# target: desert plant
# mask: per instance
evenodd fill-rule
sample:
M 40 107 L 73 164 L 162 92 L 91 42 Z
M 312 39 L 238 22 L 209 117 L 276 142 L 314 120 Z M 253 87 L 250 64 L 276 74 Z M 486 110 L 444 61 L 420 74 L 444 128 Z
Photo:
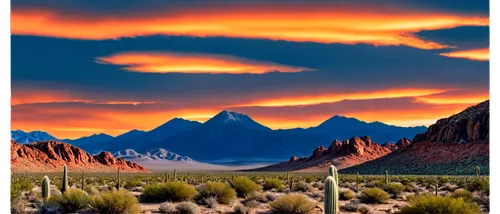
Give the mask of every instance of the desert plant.
M 339 184 L 339 178 L 337 170 L 335 166 L 334 165 L 330 165 L 328 168 L 329 176 L 332 176 L 334 178 L 337 185 Z
M 172 213 L 177 212 L 177 210 L 175 204 L 174 204 L 170 202 L 165 202 L 160 204 L 159 211 L 163 213 Z
M 385 172 L 385 186 L 387 187 L 389 184 L 389 173 L 387 169 Z
M 452 198 L 461 198 L 465 201 L 467 202 L 471 202 L 474 201 L 474 197 L 471 192 L 467 191 L 469 190 L 461 189 L 456 189 L 451 195 Z
M 207 198 L 203 198 L 203 204 L 204 204 L 209 208 L 216 208 L 218 204 L 218 200 L 217 197 L 210 196 Z
M 132 194 L 126 191 L 122 190 L 111 191 L 105 192 L 99 195 L 95 196 L 91 202 L 91 207 L 99 213 L 118 213 L 137 214 L 141 212 L 141 208 L 136 197 Z
M 482 191 L 489 195 L 489 180 L 487 179 L 475 179 L 467 185 L 467 189 L 472 192 L 477 191 Z
M 80 189 L 73 188 L 69 188 L 71 189 L 67 189 L 63 194 L 57 195 L 53 197 L 53 201 L 59 205 L 65 213 L 72 213 L 77 211 L 88 207 L 90 203 L 91 199 L 89 195 L 84 191 Z
M 301 181 L 302 182 L 298 182 L 294 187 L 294 190 L 297 191 L 307 192 L 312 190 L 312 186 L 309 184 L 305 182 Z
M 324 206 L 325 214 L 337 214 L 339 211 L 339 207 L 338 196 L 339 198 L 338 190 L 338 186 L 335 180 L 332 176 L 328 176 L 325 181 L 325 185 L 324 192 L 325 190 L 324 201 Z
M 236 191 L 233 189 L 228 185 L 224 183 L 212 182 L 207 182 L 199 187 L 198 190 L 200 197 L 205 198 L 211 197 L 215 197 L 219 203 L 224 204 L 228 204 L 233 200 L 236 198 Z
M 190 200 L 196 193 L 195 188 L 185 183 L 181 182 L 169 182 L 165 183 L 159 183 L 150 185 L 145 188 L 143 192 L 144 199 L 147 201 L 155 201 L 159 202 L 163 201 L 170 201 L 174 202 L 185 201 Z
M 129 189 L 133 188 L 134 187 L 138 187 L 142 185 L 142 181 L 138 179 L 131 179 L 133 180 L 129 180 L 125 185 L 124 188 Z
M 356 175 L 356 192 L 359 192 L 359 172 L 357 172 Z
M 116 189 L 119 190 L 120 190 L 120 185 L 121 187 L 120 183 L 121 185 L 120 180 L 120 170 L 118 167 L 117 174 L 117 179 L 116 177 L 117 180 L 116 185 Z
M 68 165 L 64 164 L 63 169 L 63 173 L 62 180 L 61 193 L 65 194 L 64 193 L 68 188 L 68 179 L 67 170 L 67 166 Z
M 43 178 L 41 187 L 42 191 L 42 198 L 44 202 L 47 202 L 49 200 L 50 196 L 50 180 L 48 176 L 44 176 Z
M 448 197 L 434 196 L 429 194 L 425 194 L 420 196 L 410 197 L 408 206 L 402 208 L 401 213 L 410 214 L 426 214 L 430 213 L 435 214 L 475 214 L 480 213 L 480 207 L 475 203 L 468 202 L 460 198 L 454 198 Z
M 85 190 L 85 175 L 84 171 L 82 171 L 81 184 L 81 189 L 84 190 Z
M 29 180 L 25 179 L 18 179 L 13 181 L 12 180 L 10 194 L 11 192 L 10 199 L 11 197 L 11 202 L 15 201 L 18 197 L 20 197 L 22 192 L 25 191 L 30 191 L 34 186 Z
M 237 214 L 251 214 L 253 210 L 249 207 L 247 207 L 241 204 L 239 204 L 234 207 L 234 212 Z
M 400 193 L 405 190 L 405 186 L 403 184 L 399 183 L 392 183 L 387 186 L 387 192 L 392 194 L 395 195 L 399 194 Z
M 187 201 L 185 201 L 176 205 L 176 207 L 177 211 L 181 214 L 196 214 L 198 209 L 198 207 L 195 203 Z
M 379 188 L 368 188 L 364 190 L 363 190 L 360 195 L 359 197 L 363 202 L 368 203 L 383 203 L 390 198 L 389 194 Z
M 355 194 L 352 190 L 348 189 L 344 189 L 339 191 L 339 198 L 342 200 L 350 200 L 354 198 L 355 198 Z
M 480 177 L 480 167 L 478 166 L 475 167 L 476 176 L 479 177 Z
M 310 176 L 306 176 L 305 178 L 305 182 L 308 183 L 312 183 L 314 181 L 314 177 Z
M 277 198 L 277 199 L 269 204 L 271 209 L 274 213 L 300 214 L 303 214 L 308 213 L 316 207 L 316 204 L 310 200 L 307 196 L 299 194 L 289 194 Z
M 266 180 L 266 181 L 263 186 L 264 191 L 265 190 L 269 190 L 273 189 L 278 190 L 282 189 L 282 184 L 281 180 L 274 178 Z
M 247 177 L 241 176 L 239 176 L 232 181 L 231 184 L 236 191 L 238 196 L 243 197 L 247 194 L 251 192 L 260 190 L 260 186 L 255 183 Z

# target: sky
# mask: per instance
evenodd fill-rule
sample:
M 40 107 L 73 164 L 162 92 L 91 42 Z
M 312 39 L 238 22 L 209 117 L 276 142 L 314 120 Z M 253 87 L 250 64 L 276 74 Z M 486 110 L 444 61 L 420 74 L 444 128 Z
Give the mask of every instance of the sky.
M 169 0 L 103 0 L 99 1 L 77 0 L 17 0 L 11 2 L 11 90 L 12 128 L 26 131 L 43 130 L 59 138 L 76 138 L 97 133 L 105 133 L 115 136 L 133 129 L 148 131 L 175 117 L 204 122 L 222 110 L 227 110 L 247 114 L 256 121 L 273 129 L 280 129 L 316 126 L 336 114 L 370 122 L 376 121 L 399 126 L 430 125 L 440 118 L 449 116 L 489 98 L 489 1 L 479 0 L 351 0 L 347 1 L 291 0 L 244 1 L 240 0 L 177 1 Z

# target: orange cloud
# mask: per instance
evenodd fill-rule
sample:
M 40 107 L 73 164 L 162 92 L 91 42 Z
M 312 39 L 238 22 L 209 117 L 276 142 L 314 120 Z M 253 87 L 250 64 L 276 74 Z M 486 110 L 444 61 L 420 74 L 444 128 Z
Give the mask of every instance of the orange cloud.
M 441 89 L 422 89 L 404 88 L 399 89 L 389 89 L 363 92 L 341 93 L 322 94 L 312 95 L 304 95 L 306 96 L 297 95 L 282 97 L 265 98 L 260 100 L 256 100 L 252 102 L 235 106 L 235 107 L 254 106 L 262 106 L 266 107 L 281 106 L 297 106 L 312 105 L 324 103 L 331 103 L 346 100 L 374 99 L 385 98 L 391 98 L 414 97 L 428 95 L 445 92 L 447 90 Z
M 463 58 L 472 60 L 485 61 L 489 61 L 490 57 L 490 53 L 489 48 L 483 48 L 479 49 L 472 49 L 468 50 L 456 51 L 446 53 L 442 53 L 439 55 L 443 56 L 455 58 Z
M 162 73 L 187 73 L 238 74 L 244 73 L 257 74 L 261 74 L 275 71 L 284 72 L 291 72 L 310 71 L 314 69 L 282 65 L 274 63 L 250 60 L 227 55 L 203 54 L 184 53 L 164 52 L 124 52 L 105 57 L 99 57 L 96 62 L 124 66 L 127 71 L 141 72 Z
M 490 98 L 488 91 L 478 90 L 454 90 L 456 91 L 451 91 L 443 93 L 434 94 L 426 96 L 416 97 L 416 101 L 421 102 L 433 104 L 476 104 L 481 102 Z
M 215 4 L 209 4 L 199 8 L 178 8 L 174 12 L 166 10 L 162 12 L 141 13 L 137 12 L 135 17 L 129 14 L 123 15 L 110 13 L 103 15 L 86 14 L 81 11 L 71 13 L 45 9 L 19 9 L 13 8 L 11 14 L 11 33 L 17 35 L 35 35 L 40 36 L 98 40 L 140 36 L 161 35 L 191 36 L 200 37 L 212 37 L 217 36 L 239 38 L 251 38 L 305 42 L 354 44 L 364 43 L 383 46 L 392 45 L 402 45 L 425 49 L 435 49 L 448 48 L 448 45 L 425 40 L 413 34 L 420 31 L 452 28 L 460 26 L 489 26 L 489 17 L 485 16 L 468 15 L 412 10 L 401 8 L 395 10 L 388 7 L 365 7 L 361 5 L 354 6 L 345 4 L 329 5 L 318 4 L 314 5 L 301 4 L 263 5 L 242 3 L 243 5 L 225 7 Z

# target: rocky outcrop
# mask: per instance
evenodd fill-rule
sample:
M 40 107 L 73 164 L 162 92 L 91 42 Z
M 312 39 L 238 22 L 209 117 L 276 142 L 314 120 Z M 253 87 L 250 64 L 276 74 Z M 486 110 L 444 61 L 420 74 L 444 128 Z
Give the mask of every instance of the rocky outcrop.
M 427 132 L 416 135 L 410 143 L 408 139 L 401 139 L 396 144 L 399 148 L 388 155 L 378 159 L 356 166 L 343 170 L 344 173 L 353 173 L 358 172 L 368 174 L 375 174 L 382 173 L 388 170 L 396 174 L 458 174 L 473 175 L 476 166 L 481 166 L 481 172 L 488 174 L 489 170 L 489 101 L 485 101 L 475 106 L 470 107 L 459 113 L 447 118 L 440 119 L 433 125 L 429 126 Z
M 145 168 L 137 164 L 120 158 L 116 159 L 108 152 L 104 152 L 97 156 L 93 156 L 81 149 L 72 145 L 56 141 L 52 141 L 36 142 L 25 145 L 19 144 L 11 140 L 11 170 L 15 172 L 30 171 L 58 171 L 65 163 L 71 170 L 86 171 L 113 171 L 117 169 L 134 172 L 148 172 Z
M 327 149 L 323 145 L 313 151 L 312 155 L 308 157 L 298 158 L 294 156 L 289 159 L 289 161 L 257 169 L 254 171 L 291 171 L 295 170 L 308 171 L 324 171 L 329 165 L 334 164 L 339 170 L 347 167 L 356 165 L 384 156 L 392 151 L 390 148 L 383 146 L 371 141 L 370 137 L 366 136 L 361 137 L 354 137 L 348 140 L 341 142 L 338 140 L 334 140 Z
M 397 145 L 390 142 L 387 142 L 382 145 L 383 146 L 391 150 L 392 151 L 396 150 L 397 148 L 398 150 L 398 146 Z

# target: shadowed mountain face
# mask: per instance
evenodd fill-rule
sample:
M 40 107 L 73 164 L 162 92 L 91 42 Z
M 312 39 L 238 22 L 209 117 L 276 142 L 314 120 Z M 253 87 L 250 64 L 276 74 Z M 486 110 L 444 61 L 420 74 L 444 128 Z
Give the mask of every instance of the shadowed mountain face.
M 109 135 L 100 133 L 102 134 L 96 134 L 89 136 L 87 136 L 80 138 L 72 140 L 70 139 L 65 139 L 61 140 L 61 141 L 81 148 L 86 150 L 93 147 L 97 145 L 102 145 L 102 143 L 105 143 L 113 139 L 113 137 Z
M 485 101 L 475 106 L 470 107 L 463 111 L 448 118 L 441 119 L 429 127 L 427 132 L 415 136 L 411 145 L 404 148 L 395 150 L 390 154 L 379 159 L 372 161 L 353 167 L 342 170 L 343 173 L 353 173 L 358 172 L 372 174 L 380 174 L 388 170 L 392 173 L 397 174 L 473 174 L 476 166 L 480 166 L 482 173 L 489 174 L 489 101 Z
M 23 172 L 60 171 L 65 163 L 70 168 L 68 170 L 101 172 L 106 171 L 114 171 L 118 169 L 125 171 L 138 172 L 146 172 L 147 170 L 143 167 L 133 162 L 128 161 L 121 158 L 116 158 L 108 152 L 102 152 L 99 154 L 93 156 L 78 147 L 65 143 L 54 141 L 34 142 L 26 145 L 18 144 L 11 140 L 11 170 L 15 172 Z
M 14 130 L 16 131 L 11 131 L 11 139 L 15 141 L 16 142 L 23 144 L 27 144 L 31 142 L 45 141 L 50 140 L 56 140 L 58 139 L 45 132 L 39 131 L 35 131 L 29 132 L 27 133 L 21 130 Z

